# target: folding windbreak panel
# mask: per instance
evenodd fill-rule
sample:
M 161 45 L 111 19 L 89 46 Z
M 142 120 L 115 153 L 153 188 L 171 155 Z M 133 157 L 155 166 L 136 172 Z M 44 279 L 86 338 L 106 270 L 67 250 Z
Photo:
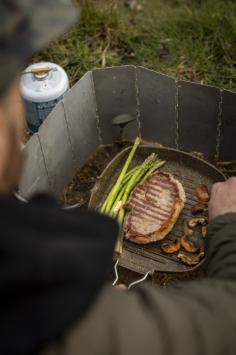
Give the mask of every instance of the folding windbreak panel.
M 112 119 L 121 114 L 128 114 L 136 119 L 125 126 L 123 135 L 123 139 L 134 139 L 139 133 L 137 118 L 137 100 L 135 82 L 135 67 L 131 66 L 126 66 L 122 67 L 93 70 L 93 76 L 97 106 L 99 118 L 99 125 L 103 144 L 113 143 L 115 139 L 119 136 L 119 128 L 112 126 Z
M 216 88 L 183 81 L 178 81 L 178 148 L 187 151 L 192 152 L 194 151 L 203 153 L 205 157 L 215 158 L 216 153 L 217 139 L 220 110 L 220 90 Z
M 174 79 L 144 68 L 131 66 L 123 66 L 104 69 L 98 69 L 87 73 L 65 94 L 64 98 L 54 109 L 41 127 L 38 134 L 33 135 L 25 147 L 26 162 L 19 188 L 19 193 L 26 198 L 36 192 L 51 190 L 55 195 L 60 195 L 64 187 L 73 176 L 78 168 L 82 167 L 96 150 L 100 144 L 114 143 L 120 135 L 119 127 L 111 125 L 113 118 L 121 114 L 132 116 L 134 120 L 125 126 L 122 138 L 132 140 L 139 134 L 145 141 L 158 142 L 168 147 L 172 147 L 189 152 L 202 152 L 205 158 L 216 158 L 224 161 L 229 160 L 236 160 L 236 94 L 225 90 L 193 83 L 182 81 L 176 83 Z
M 137 72 L 138 99 L 140 115 L 141 137 L 145 140 L 149 140 L 154 142 L 158 142 L 169 147 L 176 147 L 176 87 L 175 80 L 169 77 L 144 68 L 138 67 Z
M 66 93 L 63 100 L 67 123 L 75 161 L 78 168 L 82 167 L 90 156 L 97 148 L 99 144 L 99 135 L 97 111 L 91 72 L 88 72 Z
M 26 199 L 27 199 L 34 194 L 40 192 L 46 192 L 51 190 L 49 182 L 43 154 L 38 134 L 34 134 L 28 142 L 24 150 L 25 160 L 24 169 L 19 186 L 19 190 L 18 191 L 19 195 Z
M 220 127 L 220 132 L 221 136 L 219 150 L 219 159 L 227 161 L 228 160 L 236 160 L 236 94 L 225 90 L 222 93 L 222 111 Z
M 76 166 L 74 159 L 67 126 L 66 122 L 64 108 L 63 103 L 64 102 L 60 101 L 55 108 L 41 126 L 38 133 L 41 144 L 41 146 L 44 156 L 46 167 L 48 173 L 50 184 L 52 190 L 55 195 L 60 196 L 61 192 L 65 186 L 73 177 Z

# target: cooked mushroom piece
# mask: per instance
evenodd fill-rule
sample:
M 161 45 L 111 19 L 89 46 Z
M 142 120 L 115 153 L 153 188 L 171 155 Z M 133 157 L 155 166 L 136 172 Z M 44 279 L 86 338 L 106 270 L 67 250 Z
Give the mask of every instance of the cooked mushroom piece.
M 202 202 L 208 202 L 210 198 L 207 186 L 203 184 L 199 184 L 196 189 L 196 194 L 198 199 Z
M 197 217 L 189 219 L 187 223 L 189 228 L 193 228 L 192 229 L 196 227 L 198 224 L 202 225 L 206 225 L 208 222 L 208 218 L 204 217 Z
M 194 253 L 198 251 L 199 250 L 201 245 L 201 240 L 200 242 L 199 238 L 193 237 L 195 238 L 183 236 L 181 239 L 181 245 L 185 251 L 189 252 L 190 253 Z
M 201 231 L 202 229 L 202 235 L 204 239 L 207 233 L 207 225 L 203 225 Z
M 199 202 L 197 203 L 196 204 L 192 206 L 191 211 L 192 214 L 195 215 L 199 213 L 206 212 L 208 210 L 208 206 L 207 203 Z
M 161 244 L 161 248 L 163 252 L 170 254 L 177 252 L 180 248 L 181 244 L 180 245 L 180 241 L 179 239 L 175 239 L 173 243 L 173 241 L 165 242 Z
M 183 263 L 188 265 L 190 266 L 197 265 L 201 260 L 204 256 L 206 254 L 202 251 L 198 254 L 189 254 L 183 251 L 180 251 L 177 256 Z
M 189 228 L 187 220 L 185 220 L 184 223 L 184 236 L 192 236 L 194 232 L 195 231 L 191 228 Z

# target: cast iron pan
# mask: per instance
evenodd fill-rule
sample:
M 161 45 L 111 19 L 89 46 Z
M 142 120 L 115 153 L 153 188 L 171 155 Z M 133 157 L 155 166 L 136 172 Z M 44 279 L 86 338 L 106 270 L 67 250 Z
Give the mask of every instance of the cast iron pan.
M 183 220 L 192 216 L 190 210 L 192 205 L 194 205 L 197 201 L 195 190 L 197 185 L 200 183 L 206 184 L 210 192 L 213 183 L 226 180 L 224 175 L 212 165 L 187 153 L 173 149 L 167 148 L 158 148 L 155 146 L 143 146 L 138 148 L 134 157 L 131 168 L 142 162 L 153 152 L 157 153 L 160 159 L 166 160 L 166 163 L 160 171 L 170 172 L 182 183 L 186 194 L 186 204 L 176 224 L 171 232 L 164 240 L 173 240 L 177 237 L 181 236 L 183 232 Z M 193 267 L 185 265 L 179 260 L 175 254 L 169 255 L 164 254 L 160 248 L 161 242 L 157 242 L 146 245 L 138 245 L 124 239 L 122 254 L 118 256 L 120 265 L 130 270 L 143 274 L 147 272 L 154 273 L 155 271 L 170 272 L 186 272 L 194 270 L 202 264 L 204 259 L 197 266 Z M 107 195 L 117 178 L 129 153 L 131 148 L 126 148 L 115 157 L 106 168 L 95 184 L 90 200 L 89 207 L 95 209 L 99 209 L 103 203 Z

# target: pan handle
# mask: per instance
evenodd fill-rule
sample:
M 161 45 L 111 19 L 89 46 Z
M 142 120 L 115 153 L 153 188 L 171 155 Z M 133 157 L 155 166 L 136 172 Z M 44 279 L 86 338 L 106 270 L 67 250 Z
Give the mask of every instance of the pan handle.
M 115 286 L 117 283 L 119 279 L 118 268 L 119 259 L 118 258 L 114 265 L 115 280 L 114 281 L 112 284 L 112 286 Z
M 152 273 L 152 271 L 148 271 L 143 277 L 133 282 L 128 286 L 128 290 L 132 288 L 134 286 L 141 283 L 146 280 L 150 273 L 151 275 Z M 115 280 L 114 281 L 112 284 L 112 286 L 115 286 L 117 283 L 119 279 L 118 268 L 119 260 L 118 258 L 114 265 Z
M 141 283 L 147 279 L 148 275 L 152 273 L 151 271 L 148 271 L 142 278 L 135 281 L 131 283 L 128 287 L 128 289 L 130 289 L 134 286 Z

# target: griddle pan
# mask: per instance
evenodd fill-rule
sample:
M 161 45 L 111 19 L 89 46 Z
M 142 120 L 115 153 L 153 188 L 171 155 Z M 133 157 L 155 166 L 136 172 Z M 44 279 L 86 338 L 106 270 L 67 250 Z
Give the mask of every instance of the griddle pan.
M 175 226 L 165 240 L 173 240 L 177 237 L 181 237 L 183 230 L 183 221 L 187 218 L 192 217 L 190 210 L 193 205 L 197 202 L 196 193 L 196 186 L 200 183 L 206 184 L 210 192 L 213 183 L 225 180 L 225 176 L 211 164 L 190 154 L 177 150 L 169 148 L 161 148 L 150 145 L 141 145 L 137 150 L 130 169 L 141 163 L 153 152 L 157 153 L 159 158 L 167 162 L 159 171 L 163 171 L 171 173 L 182 183 L 186 194 L 186 201 L 185 206 Z M 163 253 L 160 248 L 161 242 L 157 242 L 146 245 L 139 245 L 124 239 L 122 252 L 119 256 L 119 265 L 130 270 L 143 274 L 150 272 L 151 274 L 157 271 L 168 272 L 185 272 L 192 271 L 201 265 L 204 261 L 204 259 L 197 265 L 193 267 L 184 264 L 179 260 L 175 254 L 169 255 Z M 115 182 L 132 147 L 129 147 L 120 152 L 109 164 L 97 181 L 92 192 L 89 207 L 93 209 L 99 209 L 102 205 L 111 188 Z

